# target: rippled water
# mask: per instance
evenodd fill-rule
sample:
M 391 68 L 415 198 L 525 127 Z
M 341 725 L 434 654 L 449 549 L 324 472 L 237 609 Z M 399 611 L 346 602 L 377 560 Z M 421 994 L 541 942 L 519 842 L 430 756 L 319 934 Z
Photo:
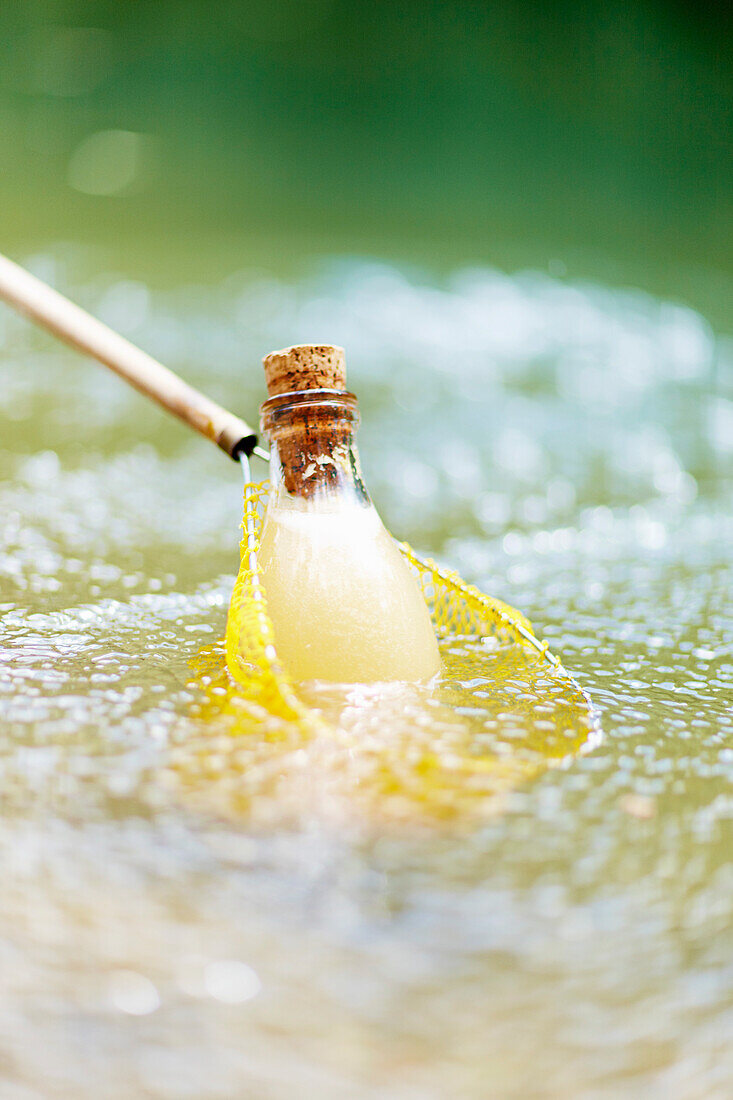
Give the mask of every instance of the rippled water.
M 226 404 L 253 415 L 262 394 L 258 356 L 291 340 L 327 339 L 344 344 L 363 412 L 362 459 L 373 496 L 390 528 L 524 611 L 593 697 L 605 735 L 598 747 L 562 768 L 514 777 L 491 813 L 456 826 L 384 822 L 356 800 L 336 816 L 315 757 L 290 746 L 287 798 L 255 742 L 244 752 L 240 803 L 224 706 L 203 694 L 190 663 L 221 637 L 236 566 L 242 491 L 237 468 L 107 375 L 3 311 L 0 322 L 3 415 L 0 442 L 0 859 L 4 877 L 0 906 L 0 1074 L 8 1097 L 317 1097 L 724 1098 L 733 1089 L 733 865 L 733 652 L 732 581 L 733 390 L 730 345 L 692 311 L 642 295 L 485 270 L 462 271 L 440 284 L 386 267 L 342 262 L 291 283 L 249 272 L 216 286 L 157 291 L 111 276 L 94 279 L 87 256 L 29 257 L 30 265 Z

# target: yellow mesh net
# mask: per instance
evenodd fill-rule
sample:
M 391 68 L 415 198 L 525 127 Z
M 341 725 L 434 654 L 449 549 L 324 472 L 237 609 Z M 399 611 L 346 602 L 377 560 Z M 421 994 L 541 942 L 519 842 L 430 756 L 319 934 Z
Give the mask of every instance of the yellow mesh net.
M 316 819 L 344 827 L 449 825 L 460 828 L 501 810 L 510 791 L 549 767 L 560 766 L 597 743 L 601 733 L 589 698 L 538 638 L 523 615 L 400 545 L 401 551 L 419 579 L 441 648 L 442 674 L 431 685 L 305 685 L 293 683 L 278 659 L 277 643 L 257 569 L 257 555 L 268 484 L 246 484 L 241 563 L 230 605 L 225 644 L 209 647 L 199 655 L 192 687 L 197 688 L 193 714 L 198 723 L 172 751 L 167 779 L 191 805 L 267 827 Z
M 373 815 L 414 820 L 417 813 L 446 818 L 496 802 L 495 796 L 549 766 L 561 764 L 595 744 L 600 732 L 589 698 L 534 633 L 528 620 L 513 608 L 465 583 L 459 576 L 417 556 L 407 544 L 399 544 L 402 553 L 418 577 L 441 648 L 443 671 L 437 686 L 400 686 L 396 692 L 294 685 L 278 660 L 276 640 L 257 572 L 257 554 L 268 483 L 246 485 L 241 564 L 229 610 L 225 648 L 226 671 L 211 672 L 217 656 L 209 653 L 208 700 L 201 713 L 229 717 L 229 734 L 253 734 L 228 752 L 225 773 L 238 811 L 269 803 L 261 794 L 279 789 L 278 800 L 300 806 L 317 803 L 320 812 L 351 813 L 356 804 L 366 804 Z M 304 745 L 313 766 L 303 769 Z
M 298 697 L 277 656 L 273 626 L 268 615 L 265 594 L 256 569 L 256 556 L 259 550 L 263 512 L 269 489 L 269 482 L 245 484 L 244 501 L 243 538 L 240 545 L 240 567 L 230 603 L 226 635 L 226 659 L 229 670 L 237 683 L 241 684 L 254 711 L 305 724 L 312 718 Z

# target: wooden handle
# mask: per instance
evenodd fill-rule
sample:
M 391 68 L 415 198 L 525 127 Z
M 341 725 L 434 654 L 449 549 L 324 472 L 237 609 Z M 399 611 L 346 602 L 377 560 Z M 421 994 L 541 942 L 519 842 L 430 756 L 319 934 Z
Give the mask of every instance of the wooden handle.
M 257 435 L 248 424 L 210 400 L 157 361 L 43 282 L 0 254 L 0 298 L 73 347 L 94 358 L 111 369 L 146 396 L 150 397 L 218 446 L 236 460 L 241 452 L 252 454 L 257 442 Z

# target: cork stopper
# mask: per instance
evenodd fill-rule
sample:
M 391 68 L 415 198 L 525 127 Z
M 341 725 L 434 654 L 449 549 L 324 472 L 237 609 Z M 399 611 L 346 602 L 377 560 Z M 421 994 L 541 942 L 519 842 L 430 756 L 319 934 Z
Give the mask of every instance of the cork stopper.
M 263 363 L 268 393 L 270 397 L 289 392 L 323 388 L 346 391 L 346 379 L 345 354 L 343 348 L 330 345 L 296 345 L 271 353 L 264 357 Z
M 291 495 L 308 498 L 324 493 L 332 493 L 354 480 L 356 459 L 352 451 L 352 436 L 358 421 L 356 398 L 346 390 L 345 354 L 343 348 L 331 345 L 297 345 L 267 354 L 263 361 L 269 397 L 261 407 L 262 427 L 271 444 L 271 455 L 276 455 L 285 487 Z

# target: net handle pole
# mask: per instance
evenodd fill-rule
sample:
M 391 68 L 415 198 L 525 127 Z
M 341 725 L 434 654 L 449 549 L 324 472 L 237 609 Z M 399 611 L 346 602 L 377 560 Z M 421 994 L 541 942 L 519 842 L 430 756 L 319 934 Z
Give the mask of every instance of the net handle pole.
M 257 435 L 247 423 L 226 410 L 186 383 L 173 372 L 32 274 L 0 254 L 0 298 L 66 343 L 111 369 L 141 393 L 150 398 L 218 446 L 236 460 L 241 453 L 252 454 L 257 448 Z

